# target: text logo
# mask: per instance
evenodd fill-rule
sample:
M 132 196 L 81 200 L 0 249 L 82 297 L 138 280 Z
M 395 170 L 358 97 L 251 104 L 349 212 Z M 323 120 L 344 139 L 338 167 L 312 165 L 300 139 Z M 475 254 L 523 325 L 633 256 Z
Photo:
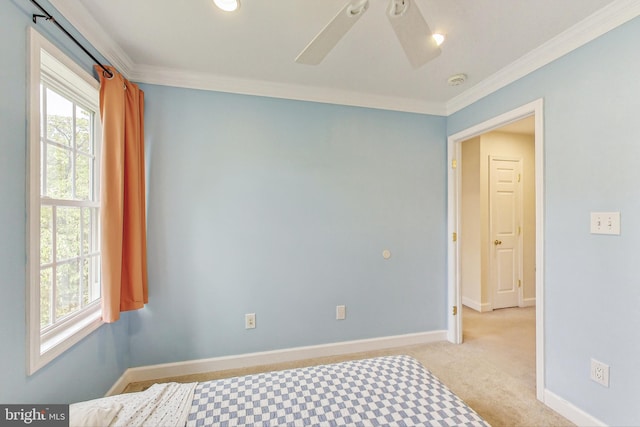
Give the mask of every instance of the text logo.
M 0 427 L 9 426 L 24 426 L 69 427 L 69 405 L 63 404 L 39 405 L 19 405 L 13 404 L 11 405 L 0 405 Z

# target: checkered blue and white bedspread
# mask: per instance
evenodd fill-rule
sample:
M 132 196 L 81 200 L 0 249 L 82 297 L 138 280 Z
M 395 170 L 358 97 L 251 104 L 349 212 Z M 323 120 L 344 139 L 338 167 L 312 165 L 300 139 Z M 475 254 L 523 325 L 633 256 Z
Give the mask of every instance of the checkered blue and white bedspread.
M 187 426 L 219 426 L 223 427 L 250 426 L 262 427 L 281 426 L 465 426 L 489 426 L 485 421 L 416 360 L 408 356 L 389 356 L 245 376 L 199 383 L 196 387 L 191 409 L 187 421 Z

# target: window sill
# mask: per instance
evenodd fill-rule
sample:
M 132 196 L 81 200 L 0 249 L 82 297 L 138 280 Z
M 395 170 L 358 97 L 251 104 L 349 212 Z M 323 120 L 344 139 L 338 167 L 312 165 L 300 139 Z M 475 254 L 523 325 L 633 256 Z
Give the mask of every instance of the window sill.
M 103 323 L 101 316 L 101 309 L 100 304 L 96 304 L 94 308 L 80 316 L 65 323 L 64 327 L 59 327 L 42 335 L 38 346 L 33 349 L 38 354 L 33 354 L 29 364 L 29 375 L 31 375 L 99 328 Z

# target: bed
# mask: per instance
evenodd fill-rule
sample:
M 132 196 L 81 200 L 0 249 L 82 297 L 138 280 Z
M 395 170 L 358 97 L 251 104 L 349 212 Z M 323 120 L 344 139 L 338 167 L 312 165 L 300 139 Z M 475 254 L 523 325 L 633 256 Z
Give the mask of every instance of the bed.
M 141 426 L 220 426 L 225 427 L 248 426 L 400 426 L 489 426 L 483 419 L 414 358 L 403 355 L 358 360 L 188 384 L 171 383 L 157 384 L 142 392 L 120 395 L 70 405 L 70 425 Z

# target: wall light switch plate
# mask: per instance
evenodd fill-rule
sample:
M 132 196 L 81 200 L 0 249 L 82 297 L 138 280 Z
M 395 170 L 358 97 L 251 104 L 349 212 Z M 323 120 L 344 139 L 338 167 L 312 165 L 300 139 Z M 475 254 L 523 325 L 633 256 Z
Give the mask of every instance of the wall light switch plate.
M 591 234 L 620 235 L 620 212 L 591 212 L 590 225 L 590 230 Z

